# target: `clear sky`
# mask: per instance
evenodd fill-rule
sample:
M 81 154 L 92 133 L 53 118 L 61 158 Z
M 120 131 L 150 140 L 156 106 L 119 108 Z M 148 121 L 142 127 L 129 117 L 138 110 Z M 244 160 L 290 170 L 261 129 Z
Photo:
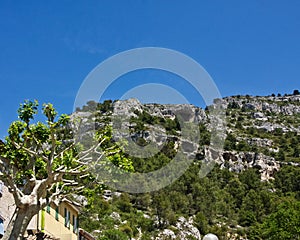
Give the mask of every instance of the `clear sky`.
M 37 99 L 41 102 L 53 102 L 60 113 L 72 113 L 75 96 L 83 80 L 90 71 L 106 58 L 118 53 L 132 48 L 153 46 L 174 49 L 190 56 L 202 65 L 213 78 L 223 96 L 240 94 L 263 95 L 282 93 L 290 93 L 295 89 L 299 89 L 300 53 L 300 1 L 296 0 L 283 1 L 273 0 L 253 0 L 249 1 L 233 0 L 180 1 L 176 0 L 122 0 L 68 1 L 64 0 L 42 1 L 12 1 L 0 0 L 0 79 L 1 83 L 0 120 L 0 138 L 2 138 L 10 122 L 17 118 L 16 110 L 23 99 Z M 136 79 L 136 83 L 145 83 L 149 81 L 168 83 L 172 75 L 155 71 L 130 75 L 124 77 Z M 123 83 L 120 87 L 106 93 L 105 98 L 118 99 L 120 93 L 116 89 L 122 90 L 129 85 Z M 189 101 L 199 106 L 198 98 L 191 90 Z

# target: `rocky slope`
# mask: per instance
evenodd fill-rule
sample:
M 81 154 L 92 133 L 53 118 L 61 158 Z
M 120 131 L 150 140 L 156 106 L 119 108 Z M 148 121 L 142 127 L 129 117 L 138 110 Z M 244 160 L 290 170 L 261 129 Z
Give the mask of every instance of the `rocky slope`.
M 244 169 L 255 167 L 259 169 L 263 180 L 268 180 L 279 169 L 281 164 L 293 164 L 298 165 L 296 156 L 285 161 L 277 156 L 280 149 L 279 138 L 276 133 L 283 135 L 289 133 L 297 135 L 300 133 L 300 95 L 289 95 L 291 96 L 277 97 L 273 96 L 263 97 L 239 96 L 227 97 L 220 100 L 215 100 L 216 104 L 226 110 L 226 130 L 225 132 L 227 137 L 233 135 L 232 144 L 237 146 L 244 144 L 251 147 L 235 148 L 229 149 L 226 145 L 224 150 L 215 150 L 212 146 L 204 148 L 199 147 L 198 142 L 193 141 L 190 137 L 183 136 L 180 131 L 180 126 L 172 131 L 166 131 L 166 125 L 160 123 L 166 120 L 175 122 L 180 118 L 183 123 L 201 124 L 207 126 L 208 129 L 216 127 L 211 123 L 210 112 L 192 105 L 179 105 L 142 104 L 136 99 L 131 99 L 123 101 L 116 101 L 113 105 L 113 110 L 112 115 L 114 131 L 114 137 L 116 140 L 124 138 L 128 141 L 139 141 L 143 140 L 146 144 L 153 143 L 157 146 L 161 146 L 165 143 L 166 139 L 171 138 L 176 141 L 175 147 L 181 146 L 184 153 L 193 157 L 201 155 L 207 158 L 213 159 L 223 167 L 226 167 L 235 172 L 240 172 Z M 88 122 L 87 120 L 80 132 L 87 133 L 90 129 L 102 127 L 100 123 Z M 77 112 L 72 115 L 76 117 L 91 118 L 92 113 L 86 112 Z M 144 129 L 136 129 L 136 122 L 131 119 L 139 119 L 144 124 Z M 151 121 L 157 121 L 152 124 Z
M 162 150 L 168 141 L 173 143 L 172 147 L 175 152 L 181 151 L 197 162 L 209 161 L 213 160 L 222 168 L 238 174 L 248 169 L 254 168 L 258 170 L 262 181 L 268 181 L 273 179 L 275 174 L 285 165 L 300 166 L 300 95 L 295 95 L 256 97 L 246 95 L 227 97 L 223 99 L 216 99 L 214 105 L 204 109 L 191 105 L 179 105 L 142 104 L 136 99 L 132 99 L 110 103 L 100 115 L 96 116 L 87 105 L 84 112 L 80 111 L 74 113 L 73 118 L 84 118 L 82 135 L 88 134 L 90 129 L 97 129 L 103 127 L 103 117 L 112 119 L 111 123 L 113 127 L 113 139 L 117 141 L 124 139 L 142 147 L 149 145 L 155 149 Z M 199 230 L 194 226 L 193 217 L 188 218 L 180 217 L 170 227 L 160 230 L 153 239 L 201 239 Z M 220 124 L 221 120 L 212 118 L 211 111 L 217 108 L 224 109 L 224 122 Z M 218 148 L 210 144 L 217 132 L 221 133 L 220 139 L 222 148 Z M 234 239 L 246 239 L 235 233 Z

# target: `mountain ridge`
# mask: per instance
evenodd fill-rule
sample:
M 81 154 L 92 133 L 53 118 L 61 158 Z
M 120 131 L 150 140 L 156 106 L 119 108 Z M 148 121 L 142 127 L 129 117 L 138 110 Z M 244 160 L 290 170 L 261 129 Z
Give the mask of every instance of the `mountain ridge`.
M 185 148 L 190 157 L 194 158 L 194 162 L 183 176 L 170 186 L 153 193 L 137 194 L 139 195 L 122 193 L 122 198 L 113 198 L 108 201 L 109 210 L 119 214 L 121 220 L 114 220 L 116 224 L 113 228 L 117 231 L 124 232 L 124 224 L 132 230 L 128 236 L 132 239 L 201 239 L 201 236 L 210 232 L 215 233 L 221 239 L 274 239 L 270 237 L 286 236 L 273 233 L 268 227 L 273 217 L 282 214 L 281 206 L 290 211 L 291 215 L 300 213 L 290 203 L 299 203 L 300 190 L 298 186 L 299 179 L 298 175 L 300 163 L 300 95 L 254 97 L 247 95 L 227 97 L 220 99 L 216 99 L 213 106 L 209 106 L 204 109 L 188 104 L 143 104 L 135 99 L 102 103 L 91 103 L 81 110 L 89 112 L 89 120 L 84 124 L 91 125 L 85 129 L 91 129 L 103 126 L 99 122 L 105 121 L 110 122 L 113 118 L 111 125 L 116 128 L 115 141 L 123 138 L 145 148 L 151 141 L 159 146 L 160 152 L 154 156 L 145 159 L 138 156 L 133 156 L 132 161 L 137 172 L 151 172 L 169 163 L 186 140 Z M 220 136 L 224 144 L 222 149 L 215 149 L 210 144 L 211 138 L 216 136 L 212 122 L 217 119 L 210 118 L 210 110 L 217 106 L 224 110 L 224 125 L 217 125 L 217 127 L 223 126 L 225 134 Z M 204 178 L 199 178 L 198 172 L 204 161 L 213 159 L 217 163 L 210 173 Z M 192 127 L 185 129 L 189 138 L 184 140 L 181 134 L 182 128 L 180 120 L 199 126 L 199 136 L 194 138 L 195 131 Z M 104 222 L 100 220 L 99 226 L 103 230 L 95 235 L 103 236 L 111 228 Z M 284 222 L 275 223 L 278 229 L 283 229 Z M 294 230 L 289 229 L 287 233 L 295 237 Z M 95 109 L 102 114 L 97 117 L 93 113 Z M 110 215 L 105 214 L 101 217 L 111 219 Z M 126 202 L 128 209 L 125 210 L 122 202 Z M 79 115 L 84 113 L 76 112 L 74 116 Z M 151 221 L 146 227 L 143 223 Z M 135 216 L 133 220 L 129 215 Z M 87 216 L 86 221 L 91 219 Z M 281 239 L 291 239 L 285 237 Z

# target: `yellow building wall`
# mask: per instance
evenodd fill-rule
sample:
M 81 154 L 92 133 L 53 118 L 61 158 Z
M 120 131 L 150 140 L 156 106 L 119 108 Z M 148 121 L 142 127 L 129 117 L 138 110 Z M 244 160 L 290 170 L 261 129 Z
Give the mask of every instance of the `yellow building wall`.
M 58 221 L 56 218 L 56 207 L 54 204 L 50 206 L 50 212 L 47 212 L 47 207 L 41 211 L 39 213 L 39 229 L 40 229 L 46 234 L 53 236 L 57 238 L 60 238 L 60 240 L 77 240 L 78 238 L 78 227 L 77 225 L 77 230 L 73 233 L 74 227 L 73 216 L 77 218 L 77 224 L 78 222 L 78 212 L 66 202 L 61 202 L 58 208 L 59 208 Z M 70 223 L 68 227 L 65 226 L 65 207 L 70 213 Z

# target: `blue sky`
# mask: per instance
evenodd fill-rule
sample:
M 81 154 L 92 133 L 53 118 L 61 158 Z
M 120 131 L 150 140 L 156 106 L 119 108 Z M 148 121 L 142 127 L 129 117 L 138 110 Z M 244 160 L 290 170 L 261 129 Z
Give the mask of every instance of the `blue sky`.
M 101 62 L 114 54 L 133 48 L 154 46 L 174 49 L 191 57 L 201 64 L 213 78 L 223 96 L 240 94 L 263 95 L 274 93 L 290 93 L 299 87 L 300 51 L 300 1 L 255 0 L 249 1 L 232 0 L 182 1 L 173 0 L 155 1 L 151 0 L 87 1 L 11 1 L 1 0 L 0 5 L 0 77 L 1 85 L 0 92 L 2 100 L 0 104 L 0 139 L 4 135 L 10 122 L 17 118 L 16 110 L 23 99 L 37 99 L 41 102 L 53 102 L 60 113 L 72 113 L 75 96 L 82 82 L 89 72 Z M 105 98 L 120 99 L 120 92 L 127 87 L 131 77 L 138 84 L 152 82 L 168 84 L 173 76 L 159 71 L 142 72 L 124 76 L 125 81 L 105 94 Z M 187 100 L 197 105 L 201 105 L 199 98 L 191 89 Z M 180 82 L 176 88 L 183 88 Z

